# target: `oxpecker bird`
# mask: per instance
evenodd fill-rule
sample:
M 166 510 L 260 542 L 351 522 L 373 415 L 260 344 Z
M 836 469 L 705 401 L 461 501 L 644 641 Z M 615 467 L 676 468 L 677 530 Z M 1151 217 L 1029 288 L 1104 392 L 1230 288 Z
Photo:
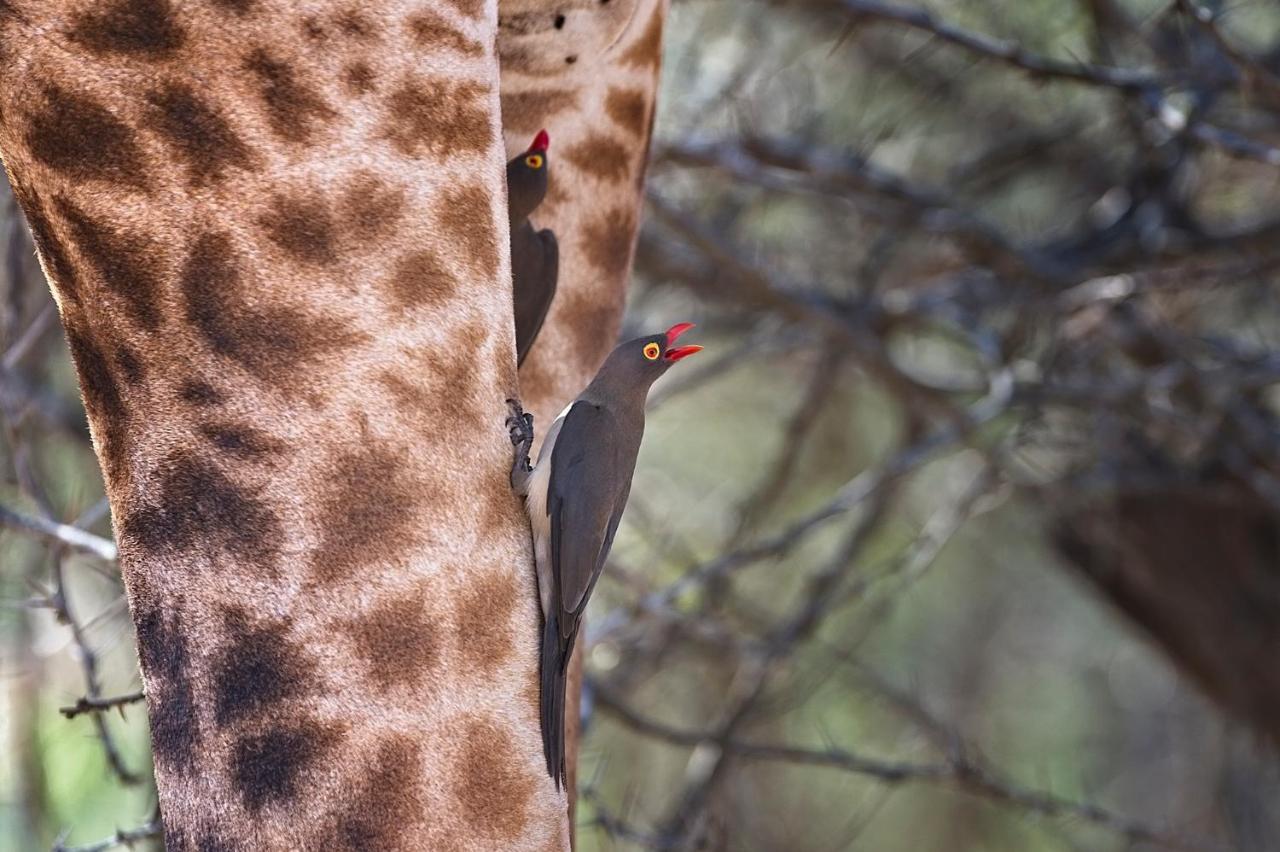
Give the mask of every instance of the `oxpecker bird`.
M 555 293 L 558 274 L 558 244 L 554 233 L 548 229 L 536 231 L 528 218 L 541 203 L 547 193 L 549 164 L 548 157 L 549 136 L 543 129 L 537 135 L 528 149 L 507 164 L 507 176 L 514 311 L 518 365 L 523 362 L 542 326 Z
M 675 363 L 701 350 L 702 346 L 676 346 L 676 341 L 694 325 L 682 322 L 662 334 L 630 340 L 615 347 L 587 388 L 560 414 L 547 431 L 535 467 L 530 467 L 528 456 L 533 437 L 531 417 L 517 412 L 509 422 L 516 451 L 512 474 L 512 488 L 524 498 L 531 524 L 544 629 L 542 638 L 540 716 L 547 770 L 559 788 L 565 779 L 564 714 L 567 669 L 583 613 L 606 560 L 626 504 L 644 428 L 644 409 L 649 387 Z

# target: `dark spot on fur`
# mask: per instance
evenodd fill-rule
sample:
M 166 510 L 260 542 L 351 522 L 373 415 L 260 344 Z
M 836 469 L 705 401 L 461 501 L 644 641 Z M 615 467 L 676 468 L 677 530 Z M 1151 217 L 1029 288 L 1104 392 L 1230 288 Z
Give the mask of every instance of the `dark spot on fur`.
M 413 14 L 405 22 L 413 37 L 414 41 L 419 47 L 429 49 L 433 51 L 450 50 L 469 56 L 484 56 L 483 45 L 454 28 L 449 22 L 436 13 L 424 9 Z
M 449 240 L 461 249 L 461 255 L 481 277 L 490 278 L 497 273 L 499 247 L 496 226 L 489 193 L 482 186 L 465 186 L 448 189 L 439 203 L 438 211 L 440 224 Z
M 233 780 L 240 792 L 246 808 L 253 814 L 270 804 L 284 804 L 295 798 L 317 763 L 322 761 L 345 735 L 341 729 L 305 718 L 275 726 L 264 732 L 246 736 L 236 743 L 232 759 Z
M 385 691 L 399 685 L 418 686 L 439 660 L 440 651 L 436 628 L 429 617 L 424 599 L 415 595 L 402 599 L 390 599 L 372 611 L 347 623 L 346 630 L 353 640 L 358 654 L 367 666 L 373 680 Z
M 336 229 L 330 212 L 323 198 L 317 195 L 306 197 L 276 195 L 272 200 L 270 213 L 259 220 L 268 237 L 295 260 L 312 265 L 327 265 L 336 262 Z
M 274 572 L 283 534 L 282 523 L 259 496 L 235 483 L 208 461 L 189 454 L 175 453 L 160 466 L 158 481 L 149 484 L 153 502 L 131 510 L 122 521 L 121 532 L 146 555 L 152 557 L 199 548 L 205 554 L 219 553 L 226 559 Z
M 383 124 L 383 134 L 401 154 L 412 157 L 434 156 L 439 157 L 459 153 L 481 153 L 488 149 L 494 138 L 487 103 L 489 88 L 482 82 L 412 77 L 405 81 L 387 98 Z
M 154 243 L 138 235 L 124 234 L 93 221 L 82 211 L 63 197 L 56 200 L 57 208 L 70 227 L 75 245 L 109 290 L 120 297 L 128 314 L 145 329 L 154 331 L 161 324 L 159 305 L 162 252 Z
M 25 140 L 36 160 L 70 178 L 78 180 L 99 180 L 144 190 L 148 188 L 143 157 L 132 130 L 103 106 L 90 98 L 50 85 L 44 88 L 44 106 L 31 117 Z
M 371 67 L 365 61 L 357 61 L 347 66 L 343 71 L 342 78 L 345 88 L 354 95 L 361 95 L 369 93 L 375 89 L 375 75 Z
M 261 87 L 261 96 L 266 107 L 268 120 L 273 132 L 287 141 L 301 143 L 309 140 L 317 122 L 330 120 L 335 114 L 318 94 L 298 79 L 293 69 L 272 57 L 263 49 L 258 49 L 248 56 L 245 63 L 247 69 L 257 77 Z
M 536 90 L 513 93 L 501 93 L 501 105 L 503 126 L 507 129 L 533 133 L 547 125 L 549 118 L 577 106 L 578 94 L 577 90 L 559 89 Z
M 419 503 L 424 492 L 408 473 L 404 461 L 388 450 L 374 446 L 366 446 L 359 451 L 345 454 L 336 459 L 329 474 L 317 524 L 322 538 L 312 557 L 313 572 L 320 582 L 329 583 L 349 578 L 359 569 L 372 564 L 393 562 L 414 545 L 413 527 L 419 515 Z
M 364 779 L 356 795 L 332 818 L 334 823 L 320 847 L 327 849 L 372 852 L 415 847 L 421 840 L 421 833 L 414 824 L 414 815 L 422 813 L 422 775 L 424 771 L 421 746 L 410 738 L 400 735 L 391 735 L 381 742 L 372 763 L 358 775 Z
M 517 597 L 516 581 L 513 576 L 495 571 L 491 571 L 465 585 L 455 618 L 455 635 L 464 665 L 470 669 L 489 674 L 508 660 L 512 652 L 515 636 L 512 623 Z
M 662 35 L 664 19 L 663 4 L 656 4 L 643 33 L 628 49 L 621 57 L 622 62 L 633 67 L 657 69 L 662 59 Z
M 630 170 L 630 153 L 625 145 L 606 135 L 594 134 L 583 141 L 570 146 L 565 153 L 565 159 L 583 173 L 604 181 L 617 182 L 625 180 Z
M 234 458 L 250 460 L 281 453 L 285 448 L 285 444 L 264 431 L 242 424 L 205 423 L 199 427 L 201 434 L 223 453 Z
M 224 614 L 222 635 L 224 639 L 212 664 L 216 722 L 221 727 L 250 716 L 274 716 L 276 705 L 312 692 L 317 687 L 316 666 L 299 645 L 290 639 L 288 625 L 284 623 L 252 623 L 245 612 L 231 609 Z
M 127 384 L 134 386 L 140 385 L 145 379 L 146 373 L 145 366 L 134 349 L 126 344 L 122 343 L 116 345 L 114 362 Z
M 377 34 L 377 25 L 357 8 L 349 8 L 338 13 L 335 17 L 335 22 L 341 32 L 346 36 L 360 40 L 371 38 Z
M 332 318 L 323 322 L 294 309 L 270 306 L 252 306 L 248 303 L 228 236 L 208 233 L 197 240 L 180 276 L 180 284 L 186 307 L 186 316 L 197 328 L 214 351 L 235 360 L 260 379 L 286 389 L 293 385 L 296 373 L 326 354 L 354 344 L 364 337 L 346 329 L 342 323 Z
M 196 852 L 237 852 L 241 848 L 236 843 L 209 833 L 204 833 L 196 840 Z
M 76 270 L 69 258 L 65 248 L 57 236 L 42 204 L 33 195 L 19 196 L 32 236 L 34 245 L 38 250 L 46 271 L 62 297 L 70 302 L 79 303 L 81 289 Z
M 338 205 L 344 233 L 362 242 L 370 242 L 387 234 L 404 215 L 406 200 L 403 188 L 389 186 L 372 173 L 360 173 L 353 178 L 341 194 Z
M 608 115 L 618 125 L 629 132 L 638 136 L 646 130 L 647 100 L 646 93 L 640 89 L 617 87 L 610 87 L 606 99 L 605 108 Z
M 95 10 L 78 14 L 73 19 L 70 38 L 95 52 L 142 56 L 151 59 L 165 58 L 183 45 L 184 32 L 174 19 L 174 11 L 168 0 L 116 0 L 109 3 L 96 5 Z
M 579 247 L 590 263 L 603 275 L 613 278 L 625 275 L 630 265 L 630 259 L 636 224 L 634 214 L 627 208 L 615 208 L 584 228 L 579 238 Z
M 230 167 L 246 169 L 252 166 L 252 154 L 224 117 L 215 107 L 199 98 L 191 88 L 183 84 L 173 83 L 149 94 L 148 100 L 153 108 L 148 117 L 148 125 L 165 139 L 187 166 L 190 183 L 201 186 L 220 177 Z
M 476 382 L 476 353 L 480 352 L 489 335 L 483 323 L 474 322 L 459 331 L 453 338 L 453 348 L 443 350 L 427 350 L 421 357 L 427 375 L 432 377 L 433 386 L 431 415 L 439 422 L 449 421 L 453 428 L 464 430 L 476 427 L 481 411 L 474 401 Z
M 405 309 L 425 306 L 440 307 L 457 292 L 458 282 L 454 275 L 432 251 L 422 250 L 410 253 L 397 260 L 391 276 L 389 289 L 398 307 Z
M 179 395 L 182 400 L 190 404 L 201 407 L 208 407 L 221 404 L 224 400 L 223 394 L 207 382 L 197 379 L 184 381 L 179 390 Z
M 128 441 L 129 416 L 121 388 L 112 371 L 105 352 L 86 331 L 69 322 L 66 325 L 66 334 L 71 355 L 79 376 L 87 411 L 93 423 L 99 451 L 108 482 L 115 485 L 122 484 L 128 473 Z
M 153 754 L 159 767 L 185 776 L 195 769 L 201 736 L 198 720 L 198 710 L 191 680 L 192 659 L 181 619 L 183 600 L 159 600 L 139 570 L 130 574 L 128 584 L 136 629 L 140 661 L 147 680 L 149 719 Z
M 223 9 L 223 10 L 232 12 L 239 16 L 244 16 L 252 9 L 255 4 L 256 0 L 210 0 L 214 5 Z
M 603 362 L 616 338 L 620 323 L 623 306 L 610 299 L 602 298 L 600 290 L 595 293 L 579 292 L 567 294 L 563 309 L 570 320 L 568 327 L 574 340 L 574 350 L 585 364 L 596 365 Z
M 325 40 L 328 36 L 323 24 L 320 21 L 313 17 L 308 16 L 300 21 L 300 27 L 305 37 L 317 42 Z
M 528 767 L 508 758 L 509 750 L 513 747 L 510 734 L 501 726 L 487 719 L 473 718 L 466 725 L 461 738 L 462 746 L 450 776 L 454 782 L 454 794 L 472 831 L 498 844 L 512 843 L 525 828 L 530 817 L 531 800 L 539 780 L 529 773 Z

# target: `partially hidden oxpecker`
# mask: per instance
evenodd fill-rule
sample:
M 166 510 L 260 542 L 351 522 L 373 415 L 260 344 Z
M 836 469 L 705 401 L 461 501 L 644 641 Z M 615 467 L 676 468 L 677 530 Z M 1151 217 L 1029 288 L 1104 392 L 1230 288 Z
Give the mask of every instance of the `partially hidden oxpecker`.
M 547 431 L 535 468 L 528 464 L 533 435 L 531 417 L 517 412 L 510 422 L 516 450 L 511 485 L 524 499 L 531 524 L 544 629 L 542 634 L 540 716 L 547 769 L 559 789 L 565 779 L 564 714 L 567 669 L 583 613 L 606 560 L 628 498 L 645 422 L 644 409 L 649 387 L 676 362 L 701 350 L 701 346 L 675 344 L 694 324 L 682 322 L 662 334 L 630 340 L 614 349 L 586 389 L 560 414 Z
M 545 198 L 548 186 L 549 168 L 549 135 L 543 129 L 537 135 L 528 149 L 507 163 L 507 176 L 514 314 L 518 365 L 524 361 L 542 326 L 555 294 L 558 276 L 558 242 L 550 229 L 536 230 L 528 219 Z

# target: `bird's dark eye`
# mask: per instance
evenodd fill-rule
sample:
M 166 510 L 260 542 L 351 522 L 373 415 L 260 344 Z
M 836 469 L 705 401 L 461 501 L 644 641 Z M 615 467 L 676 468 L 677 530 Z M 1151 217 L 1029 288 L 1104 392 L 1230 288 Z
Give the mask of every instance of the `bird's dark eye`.
M 525 162 L 528 167 L 532 169 L 540 169 L 543 165 L 544 161 L 542 156 L 538 154 L 531 154 L 525 157 Z
M 651 342 L 646 345 L 643 350 L 644 357 L 649 360 L 652 361 L 657 359 L 661 353 L 661 349 L 657 343 Z

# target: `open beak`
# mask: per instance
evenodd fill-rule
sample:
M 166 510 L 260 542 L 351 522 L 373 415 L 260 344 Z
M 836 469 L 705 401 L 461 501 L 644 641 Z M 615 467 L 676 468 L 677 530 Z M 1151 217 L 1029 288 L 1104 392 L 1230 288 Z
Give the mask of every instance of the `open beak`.
M 695 327 L 695 323 L 686 323 L 674 325 L 666 332 L 667 342 L 664 358 L 669 361 L 675 362 L 701 351 L 703 347 L 695 345 L 678 346 L 674 345 L 679 337 L 689 330 Z
M 528 150 L 527 153 L 543 153 L 549 148 L 549 135 L 544 128 L 538 132 Z

